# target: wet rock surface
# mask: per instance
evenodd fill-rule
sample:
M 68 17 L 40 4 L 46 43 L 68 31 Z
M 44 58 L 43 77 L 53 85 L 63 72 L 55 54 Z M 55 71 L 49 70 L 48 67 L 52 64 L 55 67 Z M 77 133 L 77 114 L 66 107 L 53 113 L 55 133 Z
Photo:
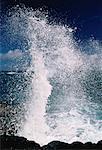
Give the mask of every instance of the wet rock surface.
M 90 149 L 93 150 L 102 150 L 102 140 L 101 140 L 96 144 L 89 142 L 88 142 L 84 144 L 80 142 L 74 142 L 71 144 L 66 143 L 58 141 L 53 141 L 44 146 L 41 147 L 39 144 L 33 141 L 28 141 L 26 138 L 22 137 L 15 136 L 1 135 L 0 138 L 0 149 L 3 150 L 74 150 L 72 149 L 77 150 L 81 150 L 79 149 L 84 150 Z

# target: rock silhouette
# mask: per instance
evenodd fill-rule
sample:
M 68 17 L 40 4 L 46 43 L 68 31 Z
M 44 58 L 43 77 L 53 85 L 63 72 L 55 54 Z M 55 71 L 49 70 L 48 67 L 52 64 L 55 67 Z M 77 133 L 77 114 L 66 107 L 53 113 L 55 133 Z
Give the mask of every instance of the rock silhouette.
M 102 150 L 102 140 L 100 141 L 96 144 L 89 142 L 88 142 L 84 144 L 80 142 L 76 141 L 78 142 L 74 142 L 71 144 L 66 143 L 58 141 L 53 141 L 44 146 L 41 147 L 39 144 L 33 141 L 28 141 L 26 138 L 22 137 L 15 136 L 1 135 L 0 138 L 0 150 L 89 150 L 87 149 L 96 150 Z
M 0 137 L 0 141 L 1 145 L 0 143 L 1 147 L 1 150 L 41 150 L 41 149 L 40 145 L 36 143 L 33 141 L 29 141 L 25 138 L 23 137 L 13 136 L 1 135 Z

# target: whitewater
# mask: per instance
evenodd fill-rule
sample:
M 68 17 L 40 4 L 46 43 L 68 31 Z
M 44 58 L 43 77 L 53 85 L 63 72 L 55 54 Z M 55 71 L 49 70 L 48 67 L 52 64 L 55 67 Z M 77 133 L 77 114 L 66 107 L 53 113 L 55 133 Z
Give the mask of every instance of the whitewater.
M 41 9 L 35 10 L 28 8 L 16 6 L 15 8 L 11 9 L 6 17 L 6 29 L 8 34 L 10 34 L 10 37 L 13 42 L 19 38 L 23 39 L 27 44 L 24 45 L 22 50 L 21 50 L 24 55 L 26 54 L 28 59 L 30 63 L 25 62 L 24 67 L 25 73 L 25 78 L 30 78 L 29 82 L 29 87 L 26 92 L 26 100 L 22 106 L 23 107 L 22 111 L 24 111 L 24 120 L 19 114 L 18 117 L 21 120 L 19 124 L 20 128 L 19 127 L 17 131 L 17 135 L 26 137 L 29 140 L 33 140 L 43 145 L 53 140 L 58 140 L 69 143 L 76 141 L 86 142 L 90 141 L 95 143 L 101 139 L 102 139 L 102 78 L 102 44 L 98 41 L 93 39 L 89 39 L 84 46 L 84 48 L 93 50 L 92 55 L 82 50 L 83 46 L 78 44 L 74 37 L 74 33 L 77 28 L 73 29 L 66 25 L 57 24 L 53 22 L 49 23 L 48 18 L 49 17 L 48 12 L 45 12 Z M 19 59 L 19 66 L 21 63 Z M 26 59 L 23 56 L 22 59 Z

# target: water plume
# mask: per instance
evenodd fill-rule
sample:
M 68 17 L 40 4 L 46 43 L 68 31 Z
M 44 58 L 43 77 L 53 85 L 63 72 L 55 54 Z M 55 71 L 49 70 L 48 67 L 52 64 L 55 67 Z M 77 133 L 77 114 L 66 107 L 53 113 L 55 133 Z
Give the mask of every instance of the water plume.
M 25 104 L 26 108 L 25 115 L 25 120 L 18 131 L 18 135 L 21 135 L 40 143 L 42 145 L 47 143 L 52 140 L 59 140 L 67 142 L 72 142 L 78 140 L 84 142 L 91 141 L 96 142 L 102 138 L 102 120 L 96 117 L 100 114 L 102 108 L 99 103 L 101 103 L 102 77 L 101 73 L 102 69 L 101 52 L 99 48 L 102 45 L 96 45 L 99 47 L 95 47 L 97 42 L 94 40 L 88 43 L 93 42 L 93 45 L 96 50 L 94 54 L 88 54 L 81 50 L 84 46 L 79 46 L 75 40 L 73 34 L 74 30 L 67 26 L 51 23 L 48 22 L 48 15 L 40 10 L 35 10 L 24 8 L 19 8 L 18 6 L 12 10 L 7 20 L 10 36 L 13 42 L 18 41 L 23 43 L 22 51 L 27 52 L 30 59 L 30 63 L 27 67 L 25 74 L 27 78 L 30 74 L 30 87 L 28 96 L 26 96 L 26 100 Z M 94 97 L 95 93 L 97 93 L 96 100 Z M 87 47 L 92 51 L 91 46 Z

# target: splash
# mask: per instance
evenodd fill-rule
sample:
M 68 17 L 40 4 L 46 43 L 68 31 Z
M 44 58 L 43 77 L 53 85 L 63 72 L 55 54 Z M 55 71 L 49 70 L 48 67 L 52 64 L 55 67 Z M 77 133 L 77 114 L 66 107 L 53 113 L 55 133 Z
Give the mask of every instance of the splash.
M 47 143 L 53 140 L 59 140 L 67 142 L 80 141 L 84 142 L 89 141 L 96 142 L 102 138 L 102 120 L 97 118 L 101 111 L 100 100 L 101 102 L 101 90 L 102 78 L 101 74 L 102 68 L 101 53 L 100 49 L 92 55 L 88 55 L 88 54 L 81 51 L 82 47 L 78 45 L 74 39 L 73 34 L 74 30 L 73 30 L 67 26 L 60 25 L 56 25 L 48 22 L 48 15 L 40 10 L 34 11 L 30 9 L 16 7 L 11 12 L 8 20 L 10 36 L 13 41 L 18 40 L 17 36 L 19 35 L 19 39 L 27 43 L 27 47 L 23 47 L 23 51 L 28 51 L 29 56 L 31 60 L 29 66 L 27 66 L 26 77 L 31 76 L 30 82 L 30 86 L 29 95 L 25 98 L 27 99 L 25 105 L 26 105 L 25 120 L 22 125 L 20 130 L 18 130 L 18 135 L 26 136 L 26 138 L 34 140 L 42 145 Z M 102 45 L 93 44 L 94 50 L 98 49 Z M 93 94 L 98 93 L 95 100 Z M 93 43 L 97 42 L 93 40 L 88 43 Z M 88 49 L 91 47 L 89 45 Z

